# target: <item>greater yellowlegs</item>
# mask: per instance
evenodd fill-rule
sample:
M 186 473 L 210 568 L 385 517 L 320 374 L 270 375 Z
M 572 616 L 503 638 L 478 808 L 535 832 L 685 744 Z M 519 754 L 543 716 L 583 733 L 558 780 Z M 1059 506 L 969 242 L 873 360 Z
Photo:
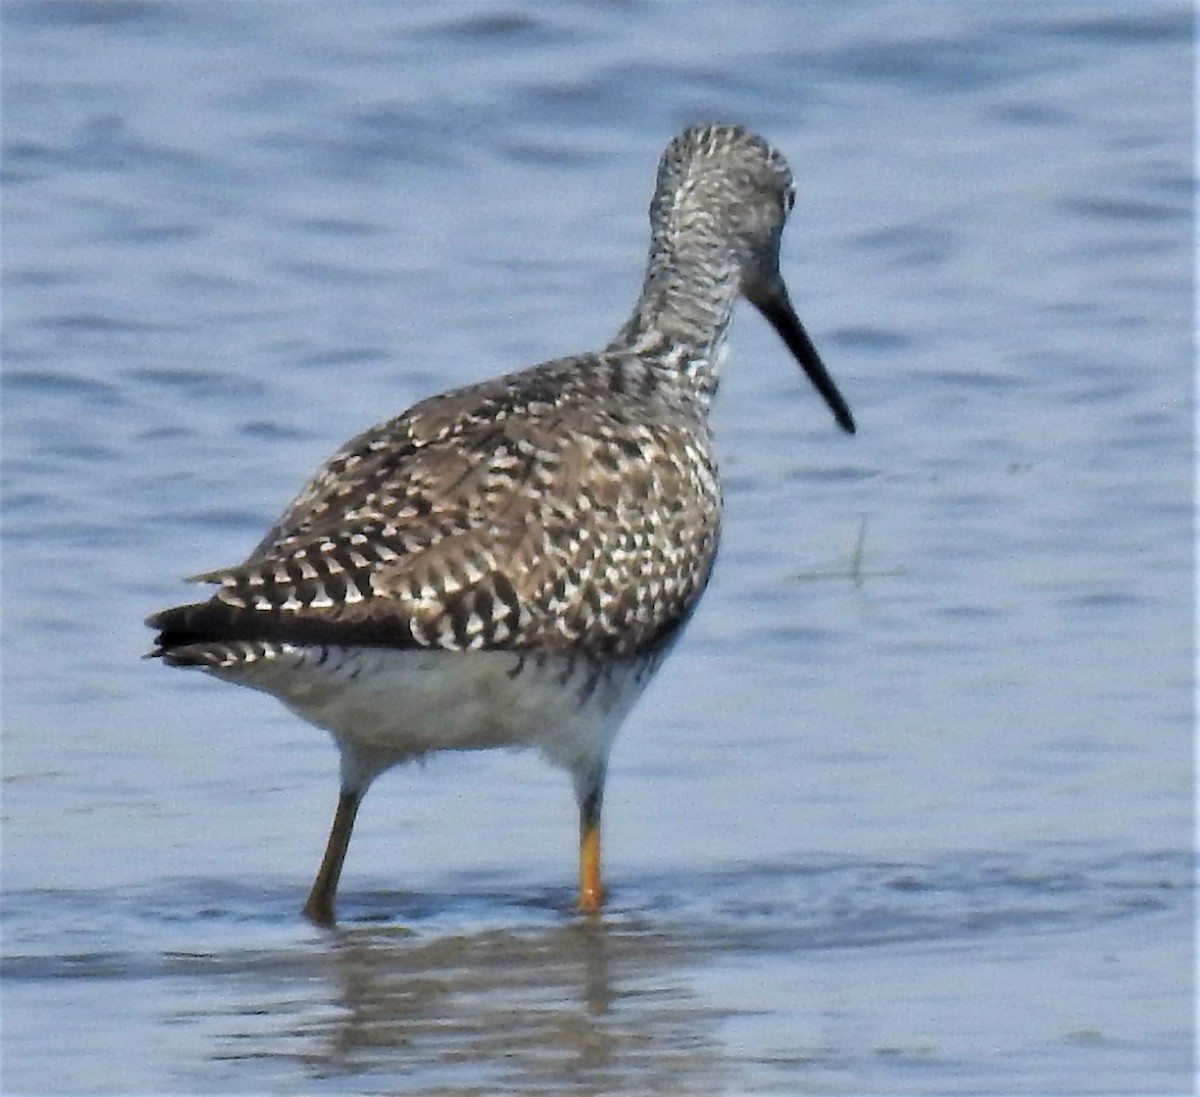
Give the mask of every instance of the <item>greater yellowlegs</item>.
M 209 600 L 160 611 L 147 622 L 159 631 L 154 656 L 273 694 L 296 713 L 331 732 L 340 752 L 341 791 L 326 850 L 304 910 L 318 924 L 332 924 L 336 889 L 360 800 L 375 777 L 390 767 L 433 751 L 532 746 L 572 775 L 580 818 L 579 911 L 601 908 L 600 818 L 607 763 L 615 733 L 674 643 L 705 588 L 718 548 L 721 496 L 708 421 L 732 307 L 741 293 L 769 320 L 848 433 L 855 421 L 793 310 L 778 265 L 781 231 L 794 200 L 793 178 L 783 156 L 763 139 L 735 125 L 709 124 L 686 129 L 663 153 L 650 209 L 651 243 L 643 289 L 630 317 L 610 345 L 429 398 L 353 439 L 322 466 L 244 562 L 196 577 L 219 587 Z

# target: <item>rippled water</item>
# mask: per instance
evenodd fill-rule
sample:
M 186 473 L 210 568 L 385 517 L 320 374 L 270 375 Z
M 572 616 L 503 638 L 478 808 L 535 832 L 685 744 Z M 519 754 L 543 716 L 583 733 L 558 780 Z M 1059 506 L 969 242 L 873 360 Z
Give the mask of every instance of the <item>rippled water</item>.
M 1188 5 L 1079 3 L 333 4 L 140 3 L 6 3 L 3 12 L 4 353 L 3 1082 L 4 1092 L 1181 1093 L 1193 1082 L 1192 18 Z M 145 613 L 188 596 L 178 577 L 241 558 L 313 466 L 353 432 L 435 390 L 604 342 L 634 298 L 645 246 L 645 209 L 660 148 L 681 125 L 709 116 L 745 121 L 784 149 L 801 184 L 783 261 L 799 310 L 860 421 L 858 437 L 842 438 L 770 332 L 749 309 L 738 318 L 718 414 L 728 502 L 722 560 L 701 612 L 617 743 L 605 812 L 612 911 L 597 925 L 568 916 L 575 818 L 567 780 L 530 756 L 446 757 L 381 779 L 366 802 L 343 882 L 342 929 L 315 933 L 297 915 L 334 806 L 336 759 L 328 740 L 267 699 L 142 661 Z

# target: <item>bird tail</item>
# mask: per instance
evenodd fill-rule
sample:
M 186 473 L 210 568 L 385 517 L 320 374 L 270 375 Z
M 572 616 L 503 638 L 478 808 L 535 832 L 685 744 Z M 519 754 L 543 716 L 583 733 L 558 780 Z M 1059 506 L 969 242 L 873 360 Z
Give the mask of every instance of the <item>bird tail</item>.
M 243 638 L 237 626 L 236 612 L 230 607 L 213 600 L 167 608 L 148 617 L 145 623 L 158 631 L 152 650 L 147 653 L 147 658 L 161 658 L 165 664 L 175 666 L 212 666 L 217 651 L 227 642 Z

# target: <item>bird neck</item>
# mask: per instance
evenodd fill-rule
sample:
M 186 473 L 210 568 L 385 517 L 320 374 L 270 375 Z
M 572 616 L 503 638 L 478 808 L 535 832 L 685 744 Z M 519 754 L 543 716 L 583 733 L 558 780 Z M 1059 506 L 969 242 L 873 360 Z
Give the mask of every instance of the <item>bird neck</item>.
M 611 352 L 629 352 L 660 361 L 662 365 L 684 375 L 706 403 L 716 392 L 724 342 L 739 287 L 738 269 L 727 254 L 704 238 L 673 239 L 664 235 L 653 239 L 641 294 L 627 322 L 607 348 Z

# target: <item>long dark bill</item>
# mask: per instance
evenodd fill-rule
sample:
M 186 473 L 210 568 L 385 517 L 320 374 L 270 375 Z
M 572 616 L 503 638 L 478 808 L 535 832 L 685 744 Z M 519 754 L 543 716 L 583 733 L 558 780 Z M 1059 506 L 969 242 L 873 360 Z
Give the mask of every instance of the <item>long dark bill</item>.
M 848 405 L 830 376 L 792 306 L 785 291 L 751 299 L 754 305 L 775 329 L 828 405 L 839 425 L 847 432 L 853 434 L 857 428 Z

